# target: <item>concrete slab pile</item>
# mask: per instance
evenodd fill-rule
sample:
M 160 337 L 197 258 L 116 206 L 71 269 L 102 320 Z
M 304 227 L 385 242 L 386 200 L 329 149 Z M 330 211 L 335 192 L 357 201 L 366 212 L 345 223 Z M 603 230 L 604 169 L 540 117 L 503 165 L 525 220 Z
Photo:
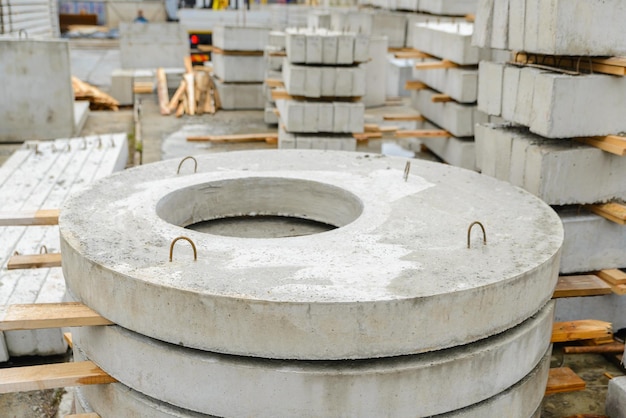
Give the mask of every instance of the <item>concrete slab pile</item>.
M 274 125 L 278 124 L 279 120 L 277 114 L 275 102 L 271 94 L 271 86 L 267 85 L 267 80 L 282 80 L 283 62 L 286 55 L 286 34 L 282 31 L 270 31 L 268 35 L 268 43 L 265 48 L 264 53 L 266 71 L 264 81 L 264 94 L 266 98 L 264 118 L 266 124 Z
M 74 136 L 76 132 L 76 121 L 74 109 L 74 95 L 71 82 L 69 51 L 69 43 L 65 40 L 36 40 L 0 39 L 0 74 L 2 74 L 3 92 L 0 102 L 0 142 L 23 142 L 27 140 L 50 139 Z M 45 72 L 40 68 L 47 68 Z
M 76 330 L 74 350 L 76 358 L 92 360 L 121 383 L 79 389 L 78 402 L 81 411 L 98 413 L 102 418 L 131 415 L 164 417 L 229 416 L 379 416 L 394 410 L 394 416 L 487 416 L 536 417 L 542 399 L 548 371 L 553 310 L 551 296 L 557 279 L 562 230 L 555 212 L 536 198 L 498 180 L 449 166 L 413 160 L 407 175 L 405 159 L 341 152 L 281 150 L 199 155 L 197 172 L 176 172 L 179 161 L 167 161 L 124 172 L 75 196 L 62 209 L 60 223 L 65 276 L 72 295 L 118 325 Z M 243 214 L 311 219 L 335 228 L 325 232 L 281 238 L 243 238 L 241 227 L 225 235 L 205 234 L 198 224 Z M 168 247 L 181 234 L 194 241 L 198 259 L 178 248 L 171 262 L 167 262 Z M 473 234 L 467 244 L 467 227 L 478 218 L 484 223 L 489 244 Z M 529 222 L 511 224 L 510 217 L 519 214 Z M 94 216 L 101 221 L 95 226 L 82 218 Z M 459 385 L 447 384 L 452 371 Z
M 265 28 L 221 25 L 214 28 L 213 44 L 215 48 L 212 54 L 213 68 L 216 78 L 215 82 L 220 98 L 222 108 L 229 110 L 262 109 L 266 108 L 263 83 L 266 77 L 266 72 L 264 51 L 269 41 L 269 29 Z
M 478 0 L 361 0 L 359 4 L 366 5 L 370 5 L 391 10 L 418 11 L 434 15 L 453 16 L 459 16 L 463 17 L 469 14 L 475 14 L 477 7 Z

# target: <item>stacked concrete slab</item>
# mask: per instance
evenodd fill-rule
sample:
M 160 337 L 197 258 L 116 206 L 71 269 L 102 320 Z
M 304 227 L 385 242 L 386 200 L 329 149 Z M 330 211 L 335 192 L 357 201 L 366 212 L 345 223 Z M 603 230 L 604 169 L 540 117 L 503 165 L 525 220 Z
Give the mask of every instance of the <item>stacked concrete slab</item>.
M 575 74 L 518 64 L 480 62 L 478 104 L 482 111 L 501 117 L 508 123 L 479 126 L 476 132 L 478 153 L 477 162 L 483 173 L 508 181 L 525 189 L 557 208 L 565 228 L 565 238 L 560 272 L 566 274 L 626 267 L 626 228 L 580 208 L 579 204 L 587 204 L 626 200 L 626 187 L 623 180 L 626 170 L 626 159 L 576 141 L 571 138 L 618 134 L 626 129 L 623 114 L 626 109 L 626 78 L 599 74 Z M 473 44 L 484 47 L 500 47 L 525 51 L 532 58 L 539 54 L 557 55 L 551 62 L 560 62 L 559 56 L 582 56 L 578 61 L 588 62 L 592 56 L 625 55 L 626 49 L 623 36 L 617 33 L 613 22 L 626 20 L 626 5 L 617 1 L 591 1 L 575 0 L 561 1 L 511 0 L 504 2 L 480 0 Z M 622 298 L 610 295 L 587 298 L 566 298 L 557 303 L 556 320 L 593 318 L 614 322 L 616 330 L 626 325 L 623 320 L 626 304 Z M 589 26 L 588 21 L 603 23 Z
M 289 28 L 286 32 L 286 57 L 282 66 L 285 89 L 292 98 L 288 100 L 278 100 L 277 105 L 281 121 L 281 128 L 279 132 L 279 148 L 306 148 L 356 150 L 356 141 L 351 134 L 363 132 L 364 122 L 364 105 L 359 99 L 365 94 L 366 72 L 362 63 L 368 60 L 370 36 L 347 32 L 341 32 L 322 29 L 307 28 L 301 30 Z
M 268 44 L 265 48 L 264 54 L 266 71 L 265 80 L 281 80 L 282 76 L 284 56 L 286 56 L 285 50 L 286 44 L 284 31 L 270 31 L 268 37 Z M 278 124 L 278 119 L 275 102 L 271 93 L 272 88 L 264 82 L 264 93 L 266 101 L 264 117 L 265 123 L 272 125 Z
M 212 54 L 213 70 L 216 77 L 216 86 L 221 99 L 222 108 L 230 110 L 249 109 L 265 109 L 265 100 L 263 82 L 266 76 L 264 52 L 269 40 L 269 29 L 258 27 L 228 26 L 216 26 L 213 31 L 212 45 L 217 48 Z

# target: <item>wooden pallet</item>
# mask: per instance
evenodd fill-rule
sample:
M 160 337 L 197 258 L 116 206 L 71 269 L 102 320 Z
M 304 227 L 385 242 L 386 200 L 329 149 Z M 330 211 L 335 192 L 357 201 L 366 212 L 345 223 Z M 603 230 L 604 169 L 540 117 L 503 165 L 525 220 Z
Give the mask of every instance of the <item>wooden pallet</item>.
M 616 223 L 622 225 L 626 225 L 626 205 L 622 203 L 614 203 L 599 204 L 593 205 L 585 205 L 584 207 L 590 211 L 598 215 L 603 217 L 608 220 Z
M 588 72 L 607 74 L 621 76 L 626 75 L 626 57 L 613 57 L 609 58 L 595 57 L 565 56 L 559 56 L 536 54 L 530 54 L 522 52 L 514 53 L 513 63 L 523 65 L 541 66 L 542 68 L 568 71 L 573 73 Z
M 612 340 L 612 325 L 608 322 L 596 320 L 576 320 L 578 321 L 555 322 L 553 325 L 553 329 L 551 341 L 553 343 L 581 340 L 610 337 Z

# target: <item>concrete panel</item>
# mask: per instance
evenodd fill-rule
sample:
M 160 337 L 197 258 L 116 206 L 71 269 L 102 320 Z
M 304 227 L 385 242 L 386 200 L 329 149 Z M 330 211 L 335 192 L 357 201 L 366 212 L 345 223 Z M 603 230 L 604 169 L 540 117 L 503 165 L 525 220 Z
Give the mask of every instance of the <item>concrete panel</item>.
M 70 137 L 75 133 L 74 98 L 71 82 L 69 51 L 69 44 L 63 40 L 44 41 L 40 40 L 18 40 L 2 39 L 0 43 L 0 72 L 2 76 L 3 92 L 0 102 L 0 142 L 23 142 L 28 140 Z
M 388 39 L 388 46 L 391 48 L 401 48 L 405 46 L 406 42 L 406 33 L 407 21 L 404 13 L 399 13 L 380 11 L 376 11 L 373 15 L 373 25 L 371 35 L 376 37 L 381 36 L 386 36 Z
M 220 98 L 221 104 L 223 109 L 230 110 L 255 109 L 264 109 L 266 104 L 262 83 L 225 83 L 216 79 L 215 82 Z
M 459 22 L 457 23 L 425 23 L 417 24 L 414 30 L 413 37 L 413 47 L 417 49 L 442 59 L 447 59 L 460 65 L 474 65 L 478 64 L 480 60 L 489 58 L 489 50 L 484 50 L 471 45 L 471 41 L 473 30 L 473 24 L 465 22 Z
M 471 140 L 453 137 L 448 138 L 420 138 L 421 142 L 431 151 L 445 162 L 454 166 L 471 170 L 476 170 L 475 142 Z
M 485 47 L 489 47 L 492 39 L 493 24 L 494 6 L 495 0 L 478 0 L 477 9 L 475 16 L 474 27 L 474 31 L 472 37 L 472 45 L 483 48 Z
M 610 418 L 618 418 L 626 416 L 626 375 L 609 380 L 609 384 L 608 389 L 606 403 L 606 412 Z
M 189 45 L 188 34 L 179 23 L 150 23 L 146 24 L 134 23 L 120 23 L 120 61 L 123 69 L 169 67 L 183 67 L 183 58 L 189 55 Z
M 479 65 L 478 78 L 478 109 L 490 115 L 501 116 L 503 89 L 504 66 L 487 61 L 482 61 Z
M 626 228 L 595 214 L 575 208 L 576 209 L 562 209 L 558 211 L 564 226 L 565 236 L 561 261 L 561 273 L 566 274 L 594 271 L 603 269 L 622 268 L 626 266 L 626 255 L 623 249 L 626 248 Z
M 285 60 L 283 64 L 283 78 L 287 92 L 293 96 L 300 96 L 313 98 L 326 97 L 360 97 L 364 95 L 366 86 L 365 78 L 366 69 L 365 65 L 350 67 L 335 67 L 313 66 L 293 64 Z
M 413 78 L 423 82 L 432 88 L 448 95 L 458 102 L 463 103 L 473 103 L 477 101 L 479 78 L 477 69 L 471 68 L 450 68 L 446 69 L 413 70 Z M 425 58 L 423 62 L 434 61 Z
M 509 43 L 509 47 L 513 50 L 519 51 L 524 50 L 524 34 L 526 7 L 526 0 L 509 0 L 509 31 L 508 35 Z
M 386 37 L 372 37 L 369 44 L 370 60 L 365 64 L 366 76 L 366 91 L 362 101 L 366 107 L 384 106 L 386 98 L 386 57 L 388 46 Z
M 263 51 L 269 42 L 269 35 L 270 31 L 268 28 L 245 26 L 232 26 L 218 25 L 213 28 L 212 33 L 212 45 L 223 50 L 232 51 Z
M 285 126 L 286 130 L 292 133 L 315 133 L 319 132 L 340 133 L 356 133 L 363 132 L 364 120 L 364 106 L 362 103 L 344 102 L 310 102 L 291 100 L 277 100 L 277 106 L 281 116 L 281 120 Z M 323 129 L 331 129 L 324 131 L 320 130 L 320 126 Z
M 367 358 L 416 353 L 461 345 L 503 332 L 535 314 L 551 297 L 557 278 L 563 227 L 553 210 L 536 198 L 507 184 L 466 170 L 414 160 L 408 181 L 390 182 L 403 176 L 406 160 L 389 157 L 374 159 L 353 153 L 321 153 L 286 151 L 237 152 L 199 155 L 197 174 L 173 176 L 179 161 L 165 161 L 114 175 L 109 181 L 125 185 L 121 190 L 104 181 L 73 195 L 62 209 L 60 223 L 64 273 L 74 295 L 109 319 L 125 327 L 159 339 L 204 350 L 270 358 Z M 229 213 L 249 213 L 252 207 L 256 213 L 298 213 L 336 225 L 346 225 L 327 233 L 285 240 L 247 239 L 245 249 L 238 238 L 209 235 L 181 227 L 207 218 L 210 208 L 221 210 L 212 216 L 220 218 Z M 169 264 L 166 257 L 172 239 L 183 232 L 192 238 L 200 250 L 197 262 L 191 262 L 189 252 Z M 490 245 L 484 248 L 476 235 L 471 250 L 466 245 L 467 226 L 478 218 L 487 225 Z M 285 197 L 293 187 L 297 192 L 289 205 L 281 198 L 261 199 L 277 180 Z M 153 227 L 129 234 L 129 227 L 139 215 L 142 224 L 155 222 Z M 123 211 L 128 222 L 121 223 L 107 215 L 112 204 L 116 213 Z M 142 304 L 133 304 L 133 315 L 126 315 L 121 307 L 141 296 Z M 225 198 L 238 184 L 256 193 L 235 193 L 236 199 Z M 510 223 L 512 212 L 524 214 L 528 222 Z M 80 220 L 84 216 L 102 219 L 97 225 Z M 387 227 L 394 231 L 392 240 L 385 238 Z M 294 274 L 311 285 L 293 282 Z M 441 259 L 454 268 L 441 270 Z M 429 238 L 415 240 L 417 232 Z M 391 207 L 386 207 L 385 199 L 392 199 Z M 170 308 L 164 309 L 163 300 L 168 300 Z M 216 182 L 224 187 L 206 187 Z M 423 327 L 427 318 L 433 326 Z M 324 208 L 344 208 L 340 212 Z M 328 198 L 319 199 L 322 190 Z M 94 262 L 107 268 L 94 268 Z
M 420 0 L 420 10 L 429 13 L 441 15 L 454 15 L 463 16 L 469 14 L 475 14 L 477 9 L 477 0 Z
M 411 80 L 413 67 L 415 62 L 414 60 L 400 59 L 393 58 L 390 54 L 387 58 L 388 59 L 387 70 L 387 75 L 386 79 L 387 83 L 386 88 L 386 95 L 390 97 L 410 96 L 409 90 L 405 90 L 405 85 L 407 81 Z
M 457 137 L 470 137 L 474 135 L 474 124 L 486 122 L 487 118 L 482 112 L 478 112 L 476 105 L 461 104 L 453 102 L 436 103 L 432 101 L 432 96 L 438 92 L 428 89 L 423 89 L 416 91 L 411 91 L 411 96 L 416 109 L 425 117 L 432 122 L 451 133 Z
M 491 35 L 492 35 L 490 44 L 488 45 L 490 48 L 501 49 L 509 49 L 508 39 L 509 15 L 509 4 L 510 0 L 499 0 L 494 2 L 494 6 Z
M 407 20 L 407 31 L 405 43 L 405 47 L 412 47 L 413 45 L 414 32 L 416 24 L 421 23 L 435 22 L 439 23 L 444 22 L 449 22 L 466 21 L 464 17 L 444 16 L 435 15 L 422 13 L 406 13 L 405 16 Z
M 263 56 L 249 56 L 227 55 L 214 53 L 211 58 L 215 75 L 225 82 L 263 82 L 265 78 L 265 60 Z

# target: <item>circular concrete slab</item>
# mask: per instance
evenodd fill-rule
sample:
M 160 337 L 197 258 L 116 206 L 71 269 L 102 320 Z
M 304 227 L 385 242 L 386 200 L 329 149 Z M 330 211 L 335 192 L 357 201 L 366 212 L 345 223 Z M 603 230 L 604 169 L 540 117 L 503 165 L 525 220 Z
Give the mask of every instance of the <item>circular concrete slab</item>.
M 239 152 L 199 156 L 197 174 L 188 160 L 177 175 L 178 161 L 168 161 L 128 170 L 94 184 L 70 198 L 61 211 L 60 223 L 64 272 L 69 290 L 74 296 L 114 322 L 135 332 L 176 344 L 213 352 L 281 359 L 356 359 L 413 354 L 466 344 L 509 329 L 537 312 L 550 298 L 557 279 L 563 233 L 560 220 L 550 207 L 526 192 L 494 179 L 445 165 L 413 160 L 407 181 L 403 180 L 406 160 L 355 153 L 284 150 Z M 182 227 L 215 218 L 255 214 L 293 216 L 334 224 L 335 230 L 301 237 L 265 239 L 225 237 L 189 230 Z M 172 262 L 168 261 L 171 241 L 183 235 L 195 241 L 199 259 L 194 262 L 189 244 L 178 241 Z M 474 220 L 484 223 L 488 242 L 484 246 L 478 226 L 472 233 L 471 248 L 467 249 L 467 230 Z
M 338 416 L 384 416 L 391 410 L 396 417 L 429 416 L 461 409 L 495 396 L 518 382 L 534 369 L 549 347 L 553 318 L 553 304 L 552 300 L 535 316 L 507 332 L 466 346 L 416 355 L 374 360 L 346 361 L 280 361 L 239 357 L 192 350 L 150 339 L 117 326 L 101 327 L 86 327 L 76 330 L 74 344 L 84 355 L 122 383 L 155 399 L 193 411 L 219 416 L 252 416 L 256 417 L 305 416 L 329 417 Z

